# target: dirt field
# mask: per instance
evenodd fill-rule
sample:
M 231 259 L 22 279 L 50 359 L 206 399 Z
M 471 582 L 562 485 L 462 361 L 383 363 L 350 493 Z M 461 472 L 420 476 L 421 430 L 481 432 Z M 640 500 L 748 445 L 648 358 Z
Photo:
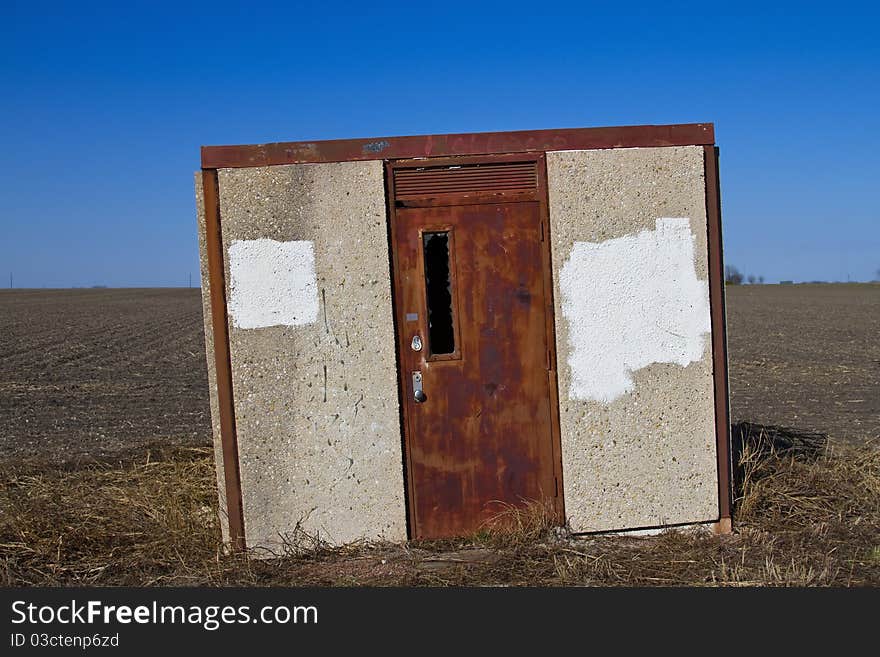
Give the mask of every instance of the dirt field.
M 854 442 L 880 438 L 880 284 L 727 286 L 728 332 L 732 420 L 787 426 L 826 433 L 834 440 Z
M 143 452 L 147 446 L 159 444 L 206 445 L 211 441 L 202 317 L 199 289 L 90 289 L 86 290 L 3 290 L 0 294 L 0 460 L 24 456 L 69 461 L 116 458 Z
M 208 446 L 210 427 L 199 289 L 83 290 L 0 290 L 0 459 L 38 457 L 52 461 L 105 460 L 143 454 L 147 447 L 163 445 Z M 729 286 L 728 311 L 732 419 L 829 433 L 833 439 L 860 441 L 880 435 L 880 285 Z
M 733 431 L 737 465 L 733 535 L 671 532 L 653 537 L 569 537 L 529 511 L 507 520 L 513 531 L 486 531 L 454 541 L 351 545 L 332 549 L 306 536 L 293 536 L 289 551 L 272 559 L 226 554 L 220 535 L 210 430 L 199 290 L 155 290 L 0 291 L 0 586 L 116 585 L 429 586 L 467 585 L 738 586 L 880 586 L 880 451 L 868 439 L 878 436 L 880 286 L 733 287 L 728 291 L 733 419 L 738 422 Z M 826 450 L 824 437 L 807 430 L 828 432 L 837 440 Z M 792 432 L 762 425 L 789 425 Z

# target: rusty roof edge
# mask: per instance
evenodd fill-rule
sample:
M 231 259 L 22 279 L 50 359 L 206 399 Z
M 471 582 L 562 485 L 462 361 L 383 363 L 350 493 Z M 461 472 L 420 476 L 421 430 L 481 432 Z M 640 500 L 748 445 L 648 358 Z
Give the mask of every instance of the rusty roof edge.
M 289 164 L 397 159 L 518 152 L 696 145 L 714 145 L 714 123 L 681 124 L 549 129 L 499 132 L 465 133 L 289 142 L 275 142 L 262 144 L 201 146 L 202 169 L 254 167 Z

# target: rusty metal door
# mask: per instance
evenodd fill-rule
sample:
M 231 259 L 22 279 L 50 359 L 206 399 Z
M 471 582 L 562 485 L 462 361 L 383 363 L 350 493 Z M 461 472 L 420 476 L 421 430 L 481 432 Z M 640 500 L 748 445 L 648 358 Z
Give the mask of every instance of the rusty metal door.
M 410 526 L 414 539 L 466 535 L 509 508 L 531 506 L 562 518 L 561 484 L 559 480 L 556 387 L 545 197 L 541 157 L 525 163 L 459 160 L 432 167 L 391 168 L 394 287 L 404 423 Z

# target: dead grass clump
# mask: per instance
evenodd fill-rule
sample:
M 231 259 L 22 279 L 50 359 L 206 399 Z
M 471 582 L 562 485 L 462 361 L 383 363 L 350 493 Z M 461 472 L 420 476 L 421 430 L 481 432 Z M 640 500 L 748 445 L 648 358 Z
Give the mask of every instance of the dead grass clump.
M 498 511 L 483 523 L 473 537 L 475 544 L 505 549 L 515 548 L 531 544 L 537 541 L 550 539 L 555 536 L 554 529 L 555 519 L 552 507 L 547 503 L 530 499 L 519 506 L 504 502 L 495 502 L 492 506 L 497 507 Z
M 277 554 L 258 551 L 242 555 L 227 555 L 221 540 L 212 449 L 163 449 L 142 462 L 117 464 L 82 464 L 68 469 L 31 460 L 0 466 L 0 586 L 72 586 L 307 585 L 330 586 L 338 585 L 408 583 L 408 575 L 399 565 L 406 548 L 384 544 L 354 544 L 332 549 L 324 541 L 300 531 L 278 539 L 282 546 Z
M 880 561 L 877 556 L 880 539 L 880 451 L 875 444 L 822 446 L 812 450 L 779 449 L 773 439 L 772 431 L 760 431 L 746 439 L 740 460 L 741 482 L 737 506 L 737 523 L 742 535 L 763 546 L 765 561 L 756 576 L 766 583 L 849 585 L 880 585 Z
M 216 513 L 216 487 L 212 470 L 205 467 L 209 449 L 178 449 L 137 464 L 118 466 L 94 464 L 73 470 L 47 468 L 33 460 L 5 466 L 0 472 L 0 575 L 4 585 L 119 585 L 184 584 L 204 581 L 208 570 L 222 569 Z

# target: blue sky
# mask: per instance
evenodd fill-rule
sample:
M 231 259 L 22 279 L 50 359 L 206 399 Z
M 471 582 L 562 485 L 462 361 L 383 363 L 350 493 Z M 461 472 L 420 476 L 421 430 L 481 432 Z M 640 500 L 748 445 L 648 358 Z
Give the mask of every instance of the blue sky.
M 3 1 L 0 16 L 0 230 L 0 283 L 13 271 L 16 287 L 186 285 L 189 274 L 199 280 L 193 182 L 201 145 L 439 133 L 661 123 L 715 122 L 720 154 L 726 263 L 769 280 L 867 280 L 880 276 L 880 233 L 878 108 L 880 104 L 880 9 L 838 2 L 816 8 L 798 3 L 649 3 L 332 3 L 43 3 Z

